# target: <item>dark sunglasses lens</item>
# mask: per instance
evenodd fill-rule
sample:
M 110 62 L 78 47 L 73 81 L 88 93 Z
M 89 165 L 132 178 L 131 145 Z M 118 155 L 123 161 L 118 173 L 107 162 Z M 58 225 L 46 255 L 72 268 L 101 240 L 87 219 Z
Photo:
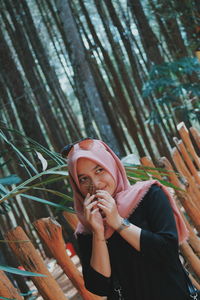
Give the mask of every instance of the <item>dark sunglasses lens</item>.
M 73 146 L 73 144 L 68 144 L 70 145 L 67 145 L 62 149 L 61 154 L 63 158 L 66 158 L 68 155 Z
M 78 143 L 82 149 L 87 149 L 87 147 L 89 147 L 92 143 L 93 142 L 92 138 L 86 137 L 88 138 L 84 138 L 72 144 L 69 144 L 64 147 L 61 152 L 62 157 L 65 158 L 66 158 L 73 147 L 74 145 Z

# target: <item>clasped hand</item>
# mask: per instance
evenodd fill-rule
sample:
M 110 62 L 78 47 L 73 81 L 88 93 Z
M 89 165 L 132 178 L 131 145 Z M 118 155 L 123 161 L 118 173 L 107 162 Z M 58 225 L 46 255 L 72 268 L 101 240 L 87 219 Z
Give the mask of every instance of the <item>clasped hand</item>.
M 119 227 L 121 220 L 121 218 L 118 212 L 115 200 L 113 198 L 107 191 L 103 190 L 97 190 L 95 195 L 91 195 L 88 193 L 84 201 L 84 214 L 87 221 L 93 232 L 100 232 L 104 231 L 104 222 L 105 222 L 111 227 L 115 230 Z

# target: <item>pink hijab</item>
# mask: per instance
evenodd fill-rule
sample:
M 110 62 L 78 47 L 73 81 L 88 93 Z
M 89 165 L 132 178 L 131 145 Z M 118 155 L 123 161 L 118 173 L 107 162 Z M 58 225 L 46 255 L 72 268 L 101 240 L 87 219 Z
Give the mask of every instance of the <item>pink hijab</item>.
M 84 198 L 80 192 L 79 187 L 79 181 L 77 175 L 77 162 L 79 158 L 86 158 L 91 160 L 101 166 L 112 175 L 116 183 L 116 189 L 113 196 L 116 202 L 120 216 L 127 219 L 134 211 L 154 183 L 160 186 L 166 195 L 172 207 L 176 223 L 178 233 L 179 243 L 182 243 L 188 237 L 188 232 L 185 224 L 179 212 L 174 199 L 172 197 L 166 187 L 156 180 L 140 181 L 131 186 L 128 181 L 124 167 L 120 160 L 110 148 L 103 142 L 99 140 L 93 140 L 92 146 L 88 149 L 81 149 L 78 144 L 75 144 L 72 151 L 68 154 L 68 167 L 75 205 L 75 209 L 80 222 L 77 227 L 76 233 L 88 233 L 90 232 L 88 228 L 87 223 L 83 214 L 83 204 Z M 105 226 L 105 239 L 109 238 L 115 231 L 110 226 Z

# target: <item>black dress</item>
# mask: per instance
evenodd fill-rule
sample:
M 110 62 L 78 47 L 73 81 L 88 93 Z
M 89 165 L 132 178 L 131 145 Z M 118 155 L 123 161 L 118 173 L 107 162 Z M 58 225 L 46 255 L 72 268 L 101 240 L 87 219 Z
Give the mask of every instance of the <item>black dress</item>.
M 129 218 L 129 221 L 142 229 L 141 234 L 141 252 L 137 251 L 116 232 L 108 239 L 107 243 L 110 257 L 112 273 L 114 272 L 118 279 L 122 287 L 124 299 L 129 300 L 185 300 L 189 298 L 185 277 L 181 263 L 179 259 L 177 231 L 174 218 L 171 207 L 167 198 L 161 188 L 156 185 L 153 185 L 139 205 Z M 90 265 L 90 261 L 92 245 L 92 237 L 90 234 L 84 235 L 79 233 L 78 239 L 84 278 L 86 288 L 93 293 L 102 296 L 108 296 L 108 299 L 112 299 L 112 276 L 108 278 L 94 270 Z

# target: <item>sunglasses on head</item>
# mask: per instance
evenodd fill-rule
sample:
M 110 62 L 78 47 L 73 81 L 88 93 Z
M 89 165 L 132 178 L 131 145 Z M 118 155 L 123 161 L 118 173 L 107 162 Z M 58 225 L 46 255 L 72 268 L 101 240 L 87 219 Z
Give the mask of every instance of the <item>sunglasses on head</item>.
M 78 145 L 80 149 L 89 150 L 91 147 L 93 143 L 93 139 L 88 137 L 86 138 L 84 138 L 77 141 L 73 143 L 71 143 L 67 145 L 62 149 L 61 154 L 63 158 L 67 158 L 71 151 L 72 153 L 74 146 L 74 145 L 78 144 Z

